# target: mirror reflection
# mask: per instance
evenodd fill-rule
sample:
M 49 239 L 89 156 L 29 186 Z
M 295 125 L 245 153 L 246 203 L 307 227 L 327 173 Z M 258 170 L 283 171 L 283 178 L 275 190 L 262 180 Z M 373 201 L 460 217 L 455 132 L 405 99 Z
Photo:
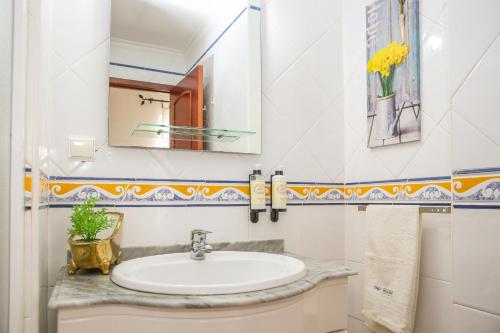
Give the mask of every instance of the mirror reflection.
M 109 143 L 114 146 L 177 149 L 260 154 L 261 148 L 260 9 L 257 4 L 239 0 L 112 0 L 109 106 Z

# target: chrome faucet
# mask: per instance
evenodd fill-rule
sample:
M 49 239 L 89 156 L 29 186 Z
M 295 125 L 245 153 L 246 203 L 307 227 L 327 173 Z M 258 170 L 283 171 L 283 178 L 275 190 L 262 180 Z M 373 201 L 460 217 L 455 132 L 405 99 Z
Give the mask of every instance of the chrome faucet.
M 206 243 L 206 235 L 212 232 L 203 230 L 196 229 L 191 231 L 191 250 L 190 255 L 191 259 L 196 260 L 205 260 L 205 253 L 209 253 L 212 251 L 212 247 Z

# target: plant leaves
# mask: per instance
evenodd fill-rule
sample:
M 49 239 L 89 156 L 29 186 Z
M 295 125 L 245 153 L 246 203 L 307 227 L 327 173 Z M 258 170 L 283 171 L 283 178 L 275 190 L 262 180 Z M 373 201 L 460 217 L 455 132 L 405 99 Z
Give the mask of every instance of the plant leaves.
M 95 209 L 95 206 L 99 199 L 95 197 L 89 197 L 83 204 L 75 205 L 72 209 L 72 214 L 71 218 L 72 226 L 67 233 L 74 237 L 77 236 L 84 241 L 95 241 L 98 233 L 112 227 L 113 223 L 107 215 L 107 208 Z

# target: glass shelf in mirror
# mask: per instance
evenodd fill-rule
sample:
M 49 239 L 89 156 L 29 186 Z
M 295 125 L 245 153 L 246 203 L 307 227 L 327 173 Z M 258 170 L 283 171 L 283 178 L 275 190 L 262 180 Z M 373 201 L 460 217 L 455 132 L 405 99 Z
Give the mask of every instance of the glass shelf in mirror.
M 149 135 L 161 136 L 168 133 L 170 139 L 171 138 L 177 140 L 211 142 L 228 142 L 228 143 L 236 141 L 245 136 L 255 135 L 256 131 L 227 130 L 229 129 L 202 128 L 181 126 L 142 123 L 136 126 L 131 135 L 138 135 L 142 134 Z

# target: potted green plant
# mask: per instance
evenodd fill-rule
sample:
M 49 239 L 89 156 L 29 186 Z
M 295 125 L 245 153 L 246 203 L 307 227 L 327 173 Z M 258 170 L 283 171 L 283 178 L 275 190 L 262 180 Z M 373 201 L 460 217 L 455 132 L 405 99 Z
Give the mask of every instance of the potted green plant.
M 121 260 L 121 254 L 119 246 L 119 236 L 121 224 L 123 220 L 123 213 L 113 212 L 109 212 L 104 208 L 98 209 L 95 207 L 98 199 L 93 197 L 86 200 L 83 204 L 75 205 L 72 209 L 71 226 L 68 230 L 69 237 L 68 241 L 72 257 L 68 265 L 67 270 L 69 274 L 75 274 L 80 268 L 89 269 L 99 268 L 103 274 L 109 274 L 110 263 L 119 263 Z M 114 230 L 110 237 L 103 239 L 98 239 L 98 234 L 113 227 L 115 226 Z

